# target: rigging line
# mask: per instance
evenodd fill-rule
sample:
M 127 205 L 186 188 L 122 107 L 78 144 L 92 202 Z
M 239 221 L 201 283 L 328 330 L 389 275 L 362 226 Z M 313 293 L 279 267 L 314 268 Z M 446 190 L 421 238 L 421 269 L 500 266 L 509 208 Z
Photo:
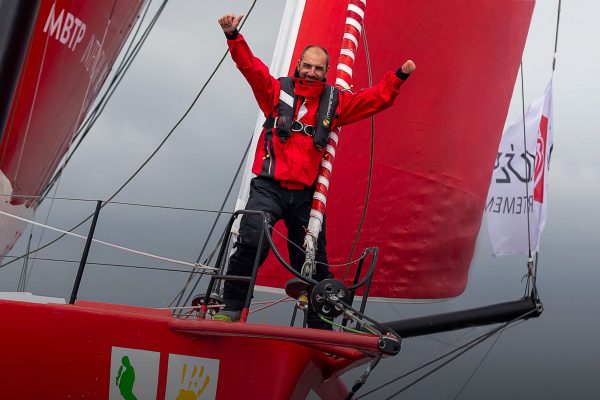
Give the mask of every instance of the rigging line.
M 24 291 L 27 274 L 27 270 L 29 259 L 29 257 L 25 257 L 21 272 L 19 281 L 18 283 L 17 292 Z M 30 233 L 27 246 L 27 251 L 29 251 L 31 244 L 33 230 L 33 226 L 31 226 Z
M 473 371 L 469 377 L 460 389 L 456 396 L 455 396 L 454 400 L 457 400 L 467 386 L 475 375 L 483 363 L 487 358 L 498 341 L 501 337 L 504 331 L 500 331 L 490 347 L 486 352 Z
M 201 259 L 218 223 L 220 216 L 228 200 L 237 179 L 251 146 L 252 140 L 252 136 L 249 142 L 239 164 L 233 179 L 219 210 L 220 213 L 216 216 L 208 235 L 196 260 L 197 264 Z M 177 301 L 176 306 L 180 306 L 181 301 L 185 292 L 185 291 L 191 282 L 193 274 L 192 276 L 191 274 L 184 286 L 183 290 L 179 292 L 179 298 Z M 190 293 L 183 304 L 187 304 L 193 294 L 193 292 L 196 288 L 201 280 L 202 276 L 199 276 Z M 212 255 L 214 255 L 216 249 L 221 241 L 221 239 L 213 251 L 212 251 L 210 259 L 212 259 Z
M 405 386 L 401 389 L 385 399 L 385 400 L 389 400 L 412 387 L 423 380 L 447 365 L 478 345 L 482 343 L 493 335 L 487 335 L 478 341 L 469 346 L 465 348 L 460 352 L 455 355 L 426 373 Z
M 196 268 L 208 270 L 215 270 L 215 268 L 200 264 L 195 264 L 184 261 L 177 260 L 133 249 L 96 239 L 91 239 L 91 241 L 96 243 L 101 244 L 121 250 L 144 256 L 182 265 L 190 266 Z M 14 215 L 0 210 L 0 214 L 23 222 L 61 233 L 63 238 L 66 234 L 67 235 L 86 240 L 89 239 L 85 236 L 68 231 L 65 231 L 51 226 L 42 224 L 31 220 Z M 27 256 L 31 253 L 32 252 L 28 252 Z
M 370 117 L 371 123 L 371 137 L 369 161 L 369 169 L 364 204 L 357 231 L 348 259 L 351 260 L 354 254 L 363 226 L 367 211 L 371 191 L 374 155 L 375 126 L 374 119 L 374 115 Z M 372 73 L 370 55 L 369 51 L 365 24 L 363 23 L 362 33 L 366 57 L 369 82 L 370 88 L 373 84 L 372 79 Z M 346 280 L 351 264 L 349 263 L 346 268 L 342 277 L 342 281 Z
M 526 188 L 527 210 L 527 227 L 528 249 L 528 265 L 532 257 L 531 244 L 530 212 L 529 191 L 529 181 L 533 175 L 533 171 L 531 167 L 530 163 L 527 162 L 527 140 L 525 116 L 525 107 L 524 84 L 524 72 L 523 63 L 521 60 L 521 78 L 522 100 L 522 110 L 523 132 L 523 138 L 525 157 L 525 175 L 526 179 L 525 184 Z
M 48 211 L 44 220 L 44 225 L 48 224 L 49 218 L 54 205 L 54 200 L 53 198 L 49 205 Z M 36 262 L 34 258 L 29 274 L 25 283 L 24 289 L 26 289 L 28 285 L 32 275 Z M 46 231 L 42 229 L 36 246 L 39 247 L 42 241 Z M 62 176 L 59 176 L 57 180 L 56 184 L 54 188 L 54 194 L 55 196 L 60 185 L 61 180 Z M 27 249 L 27 253 L 31 252 L 29 246 Z M 26 258 L 29 258 L 29 254 L 27 254 Z M 35 219 L 35 213 L 34 215 L 34 221 Z
M 144 269 L 160 271 L 168 272 L 172 272 L 189 273 L 189 270 L 167 268 L 128 264 L 110 263 L 106 263 L 86 261 L 86 265 L 91 265 L 123 268 Z M 53 258 L 31 257 L 30 260 L 67 263 L 79 264 L 81 262 L 80 260 L 58 259 Z M 195 274 L 206 274 L 206 271 L 196 271 Z M 4 256 L 7 257 L 17 257 L 15 256 Z
M 233 215 L 235 212 L 225 211 L 218 211 L 207 209 L 195 208 L 189 207 L 167 206 L 163 205 L 142 203 L 126 202 L 103 200 L 103 203 L 117 205 L 123 205 L 139 207 L 153 208 L 182 211 L 190 211 Z M 8 197 L 21 198 L 36 199 L 47 200 L 45 199 L 56 200 L 79 201 L 82 202 L 91 202 L 95 203 L 99 200 L 93 199 L 66 197 L 44 196 L 18 195 L 0 194 L 0 197 Z
M 505 323 L 498 327 L 492 329 L 484 334 L 480 335 L 460 346 L 420 366 L 413 369 L 402 375 L 380 385 L 358 397 L 357 399 L 361 398 L 385 387 L 416 372 L 441 360 L 464 349 L 467 349 L 460 353 L 455 357 L 454 357 L 449 361 L 452 361 L 472 348 L 498 332 L 504 329 L 509 325 L 515 323 L 513 326 L 518 325 L 522 319 L 535 312 L 535 310 L 531 310 L 517 317 L 512 320 Z M 419 378 L 419 381 L 423 379 L 427 376 L 436 371 L 449 362 L 446 363 L 437 368 L 426 375 Z M 409 385 L 413 385 L 417 382 L 414 382 Z M 401 392 L 398 392 L 393 395 L 399 394 Z M 402 391 L 408 388 L 406 386 Z
M 561 0 L 559 0 L 558 4 L 557 17 L 556 27 L 555 40 L 554 51 L 553 55 L 552 70 L 554 73 L 555 69 L 556 60 L 557 52 L 558 37 L 559 29 L 560 17 L 561 9 Z
M 263 310 L 274 306 L 281 303 L 286 302 L 294 301 L 294 299 L 292 299 L 287 296 L 284 297 L 278 300 L 269 302 L 270 303 L 262 307 L 249 311 L 249 315 Z
M 150 155 L 140 166 L 106 201 L 110 201 L 118 195 L 141 171 L 152 159 L 158 152 L 187 116 L 191 111 L 209 83 L 212 79 L 220 67 L 229 51 L 227 50 L 219 62 L 190 105 L 157 147 Z M 33 253 L 43 249 L 55 243 L 64 237 L 65 233 L 44 245 L 35 249 L 28 253 L 20 256 L 21 258 L 31 253 Z M 71 232 L 79 227 L 92 218 L 93 214 L 90 215 L 68 231 Z M 17 260 L 16 259 L 0 265 L 0 269 Z M 107 203 L 103 202 L 101 207 L 103 208 Z M 253 7 L 257 0 L 254 0 L 252 7 Z
M 146 4 L 145 8 L 142 14 L 141 19 L 138 15 L 138 21 L 136 29 L 133 35 L 130 40 L 127 48 L 117 70 L 118 72 L 124 65 L 125 57 L 129 56 L 130 52 L 139 32 L 144 21 L 150 8 L 151 4 L 153 0 L 148 0 Z
M 63 171 L 78 148 L 104 110 L 108 102 L 117 88 L 145 42 L 165 7 L 168 0 L 164 0 L 146 29 L 132 51 L 130 55 L 125 55 L 121 63 L 117 69 L 112 79 L 103 95 L 89 115 L 85 122 L 80 127 L 75 135 L 79 139 L 61 166 L 52 177 L 43 193 L 47 193 Z M 144 20 L 139 21 L 138 30 Z M 147 7 L 143 15 L 145 16 L 148 9 Z
M 233 180 L 230 187 L 222 206 L 221 210 L 223 209 L 226 202 L 234 184 L 237 179 L 238 174 L 246 155 L 249 150 L 252 140 L 249 143 L 244 156 Z M 215 220 L 207 238 L 203 246 L 201 251 L 198 256 L 197 260 L 201 259 L 210 238 L 218 221 L 219 217 L 217 216 Z M 238 31 L 241 31 L 253 10 L 258 0 L 254 0 L 246 13 L 244 18 L 239 26 Z M 193 278 L 190 274 L 190 276 L 179 293 L 182 293 L 177 302 L 178 307 L 184 293 Z M 220 67 L 230 50 L 227 50 L 219 62 L 215 70 L 214 70 L 206 84 L 207 84 Z M 194 286 L 194 288 L 199 284 L 199 280 L 203 277 L 201 275 L 198 280 Z M 190 293 L 186 301 L 188 301 L 192 294 Z
M 221 246 L 227 235 L 227 232 L 224 230 L 221 236 L 209 256 L 206 260 L 205 264 L 209 265 L 213 258 L 220 246 Z M 175 297 L 179 296 L 177 302 L 177 306 L 179 306 L 184 294 L 192 280 L 194 276 L 190 275 L 183 288 L 178 293 Z M 189 293 L 183 304 L 187 304 L 189 302 L 201 280 L 205 276 L 199 275 L 195 283 Z M 220 286 L 221 280 L 218 280 L 215 289 L 215 293 L 218 293 L 220 290 Z M 220 265 L 215 267 L 220 270 Z M 200 254 L 197 262 L 199 262 L 201 254 Z M 173 298 L 172 304 L 175 300 Z
M 277 230 L 274 226 L 269 224 L 269 226 L 273 232 L 277 233 L 280 236 L 290 244 L 291 244 L 301 251 L 306 254 L 306 250 L 304 248 L 288 239 L 286 235 Z M 358 258 L 345 263 L 340 263 L 336 264 L 328 263 L 327 265 L 330 267 L 335 267 L 346 266 L 357 263 L 364 259 L 366 256 L 363 254 Z M 314 263 L 325 265 L 325 263 L 317 261 Z

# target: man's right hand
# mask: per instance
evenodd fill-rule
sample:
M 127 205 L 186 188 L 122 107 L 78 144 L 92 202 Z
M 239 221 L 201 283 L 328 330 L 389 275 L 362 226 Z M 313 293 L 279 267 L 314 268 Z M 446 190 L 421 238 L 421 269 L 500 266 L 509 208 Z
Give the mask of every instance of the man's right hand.
M 243 15 L 236 16 L 235 14 L 227 14 L 220 18 L 218 21 L 224 33 L 228 34 L 232 33 L 236 31 L 243 17 Z

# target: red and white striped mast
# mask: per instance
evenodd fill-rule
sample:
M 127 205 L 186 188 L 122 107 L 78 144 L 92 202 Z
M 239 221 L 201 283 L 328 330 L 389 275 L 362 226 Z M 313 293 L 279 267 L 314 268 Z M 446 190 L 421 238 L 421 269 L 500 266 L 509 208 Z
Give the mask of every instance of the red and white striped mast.
M 326 206 L 326 202 L 330 179 L 335 158 L 335 152 L 338 144 L 340 128 L 338 127 L 335 131 L 331 131 L 320 168 L 315 191 L 313 197 L 312 207 L 304 243 L 306 251 L 306 259 L 301 273 L 311 276 L 315 271 L 315 255 L 317 239 L 321 230 Z M 335 86 L 339 89 L 350 89 L 352 80 L 353 68 L 361 34 L 366 6 L 366 0 L 349 0 L 341 49 L 338 64 L 336 70 L 336 77 Z

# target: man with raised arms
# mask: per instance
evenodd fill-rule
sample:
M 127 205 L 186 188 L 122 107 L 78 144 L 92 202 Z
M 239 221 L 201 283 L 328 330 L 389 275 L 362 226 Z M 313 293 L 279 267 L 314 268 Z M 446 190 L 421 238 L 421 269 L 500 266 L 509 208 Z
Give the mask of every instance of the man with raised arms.
M 266 212 L 270 226 L 283 219 L 288 231 L 288 248 L 291 265 L 300 271 L 305 257 L 302 248 L 320 164 L 323 157 L 329 133 L 339 127 L 368 117 L 391 106 L 399 92 L 399 88 L 417 66 L 409 59 L 396 72 L 388 71 L 381 81 L 374 86 L 355 93 L 345 90 L 339 90 L 325 83 L 327 72 L 329 68 L 329 55 L 325 49 L 317 45 L 309 45 L 303 50 L 294 75 L 290 77 L 276 78 L 271 75 L 266 65 L 252 53 L 238 29 L 242 16 L 228 14 L 219 19 L 219 23 L 226 37 L 232 59 L 250 85 L 259 106 L 266 118 L 257 146 L 252 171 L 257 176 L 252 179 L 246 209 Z M 242 219 L 234 253 L 229 260 L 228 275 L 251 276 L 257 250 L 262 264 L 268 253 L 268 244 L 264 240 L 262 248 L 258 249 L 258 242 L 262 227 L 261 217 L 246 214 Z M 239 321 L 248 289 L 248 282 L 227 280 L 224 285 L 224 309 L 214 316 L 217 321 Z M 316 254 L 317 270 L 314 279 L 318 281 L 331 277 L 326 254 L 325 223 L 323 219 L 322 229 L 318 237 Z M 331 329 L 331 325 L 321 320 L 317 312 L 309 311 L 307 319 L 308 326 L 314 328 Z

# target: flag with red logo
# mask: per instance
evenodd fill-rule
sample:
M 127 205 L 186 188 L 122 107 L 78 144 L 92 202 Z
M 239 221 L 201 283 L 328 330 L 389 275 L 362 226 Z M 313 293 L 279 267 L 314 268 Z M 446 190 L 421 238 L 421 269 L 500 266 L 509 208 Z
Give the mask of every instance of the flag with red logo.
M 538 252 L 541 234 L 545 226 L 548 197 L 548 172 L 553 145 L 552 120 L 552 81 L 550 81 L 543 96 L 532 103 L 525 116 L 525 121 L 522 120 L 510 126 L 504 131 L 497 155 L 485 209 L 489 236 L 492 243 L 494 255 L 499 256 L 518 253 Z

